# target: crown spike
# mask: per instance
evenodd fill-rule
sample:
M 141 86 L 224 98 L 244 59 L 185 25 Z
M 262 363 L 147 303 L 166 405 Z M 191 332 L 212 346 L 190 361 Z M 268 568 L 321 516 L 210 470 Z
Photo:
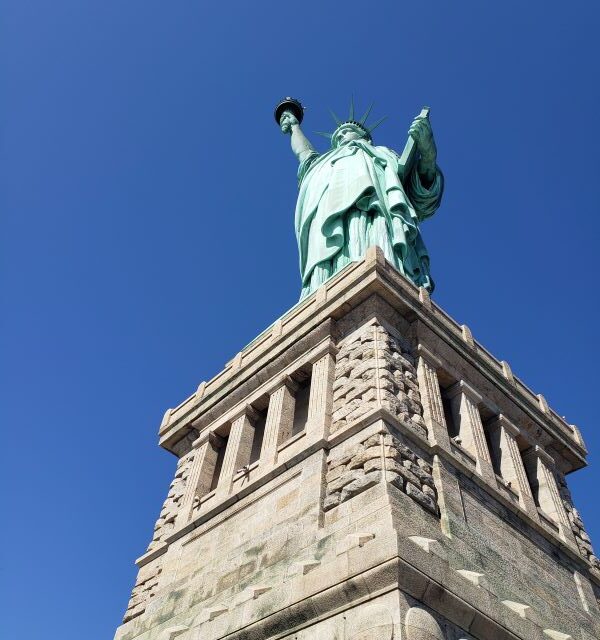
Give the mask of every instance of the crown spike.
M 333 134 L 324 132 L 316 131 L 314 133 L 321 136 L 331 140 L 333 136 Z
M 364 126 L 366 126 L 366 121 L 369 116 L 374 105 L 374 103 L 372 102 L 365 113 L 362 117 L 359 122 Z
M 350 106 L 349 114 L 349 118 L 347 118 L 351 121 L 354 121 L 354 110 L 355 112 L 354 106 L 354 102 L 353 95 L 351 95 Z
M 373 130 L 379 126 L 382 122 L 386 120 L 388 116 L 384 116 L 381 118 L 372 125 L 370 125 L 368 129 L 370 134 L 371 134 Z
M 343 123 L 342 122 L 332 109 L 329 109 L 330 112 L 337 126 L 339 126 Z

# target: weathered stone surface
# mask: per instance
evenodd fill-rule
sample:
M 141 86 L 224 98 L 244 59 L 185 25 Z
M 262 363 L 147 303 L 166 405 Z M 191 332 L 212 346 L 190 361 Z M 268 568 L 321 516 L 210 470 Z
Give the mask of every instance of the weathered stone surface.
M 371 409 L 381 406 L 399 418 L 413 424 L 415 429 L 424 431 L 420 394 L 416 380 L 416 372 L 413 358 L 401 343 L 380 325 L 374 324 L 367 326 L 350 337 L 341 347 L 337 359 L 334 385 L 332 427 L 334 432 L 362 416 Z M 351 403 L 360 401 L 360 406 Z
M 386 466 L 383 458 L 379 457 L 378 458 L 374 458 L 366 461 L 363 468 L 365 472 L 369 472 L 373 470 L 381 470 Z
M 349 484 L 345 486 L 341 493 L 341 503 L 355 496 L 369 488 L 375 485 L 381 481 L 381 473 L 376 471 L 364 474 L 363 474 Z
M 342 465 L 332 467 L 330 471 L 328 471 L 325 478 L 327 483 L 330 483 L 339 478 L 346 470 L 346 465 L 340 464 Z
M 417 461 L 418 466 L 426 473 L 429 475 L 433 474 L 432 473 L 432 468 L 430 464 L 429 464 L 424 460 L 419 458 Z
M 388 482 L 400 490 L 404 491 L 405 485 L 405 479 L 403 475 L 391 471 L 386 474 Z
M 369 460 L 381 458 L 382 454 L 382 448 L 378 445 L 377 445 L 366 448 L 362 447 L 351 460 L 348 465 L 348 468 L 355 469 L 364 466 Z M 388 450 L 389 455 L 395 455 L 391 453 L 388 448 Z
M 600 563 L 594 552 L 594 550 L 579 513 L 574 507 L 572 497 L 564 477 L 557 473 L 557 482 L 559 489 L 560 497 L 564 506 L 577 545 L 582 556 L 594 567 L 600 569 Z
M 427 472 L 419 465 L 407 460 L 403 462 L 403 466 L 407 469 L 418 478 L 421 484 L 428 485 L 433 488 L 435 486 L 432 477 L 431 472 Z
M 198 495 L 189 525 L 178 530 L 174 527 L 189 480 L 189 437 L 162 441 L 181 459 L 156 524 L 149 555 L 144 556 L 118 640 L 165 640 L 175 634 L 183 640 L 269 640 L 274 637 L 302 640 L 373 640 L 377 639 L 438 640 L 473 638 L 540 640 L 547 631 L 584 640 L 600 637 L 598 601 L 600 590 L 592 544 L 557 469 L 568 472 L 582 454 L 579 443 L 551 412 L 540 415 L 516 377 L 509 386 L 500 366 L 476 343 L 467 353 L 460 332 L 430 299 L 428 306 L 388 274 L 371 297 L 360 295 L 361 280 L 340 295 L 328 281 L 318 306 L 321 324 L 333 304 L 326 329 L 308 339 L 315 306 L 310 299 L 296 307 L 299 333 L 292 335 L 284 315 L 278 324 L 277 341 L 259 339 L 242 352 L 237 370 L 207 383 L 194 408 L 177 407 L 169 412 L 160 434 L 172 429 L 194 433 L 191 422 L 217 430 L 224 441 L 239 410 L 262 411 L 283 383 L 290 391 L 311 374 L 310 390 L 327 415 L 318 425 L 314 415 L 307 419 L 306 431 L 284 443 L 267 467 L 260 458 L 236 478 L 213 478 L 218 491 Z M 461 375 L 483 399 L 475 410 L 490 411 L 497 406 L 507 413 L 520 433 L 518 445 L 534 444 L 547 450 L 554 460 L 567 529 L 579 546 L 567 546 L 552 518 L 538 522 L 501 488 L 500 478 L 484 478 L 467 459 L 429 440 L 431 392 L 446 387 Z M 430 391 L 418 387 L 413 354 L 424 341 L 431 354 Z M 250 443 L 228 437 L 228 461 L 241 459 L 240 448 Z M 330 361 L 327 377 L 316 374 L 324 352 Z M 373 419 L 356 421 L 381 405 L 394 415 L 373 411 Z M 442 410 L 437 413 L 438 429 L 446 429 Z M 560 428 L 560 446 L 549 445 Z M 348 274 L 361 269 L 361 265 L 349 265 Z M 393 295 L 405 297 L 396 305 Z M 386 302 L 380 297 L 393 289 Z
M 444 634 L 439 624 L 429 612 L 420 607 L 411 607 L 407 612 L 405 621 L 406 635 L 406 640 L 445 640 Z
M 437 508 L 435 502 L 432 497 L 425 494 L 419 487 L 419 486 L 409 482 L 406 482 L 406 493 L 417 502 L 427 509 L 433 513 L 437 513 Z
M 383 605 L 378 605 L 367 604 L 360 611 L 351 621 L 349 627 L 347 636 L 348 640 L 392 640 L 394 633 L 394 627 L 393 618 L 390 609 Z
M 401 465 L 397 464 L 395 468 L 391 469 L 400 475 L 402 475 L 406 481 L 411 483 L 416 486 L 420 486 L 420 482 L 419 479 L 405 464 Z
M 327 496 L 335 496 L 341 491 L 340 500 L 333 498 L 327 502 L 328 509 L 342 503 L 363 491 L 364 474 L 378 473 L 385 470 L 388 483 L 405 492 L 419 504 L 432 513 L 437 513 L 437 495 L 432 475 L 432 468 L 430 464 L 418 456 L 408 445 L 390 433 L 370 435 L 364 442 L 356 444 L 342 459 L 346 464 L 342 465 L 333 458 L 329 460 L 326 481 Z M 344 471 L 337 472 L 337 468 Z M 408 490 L 409 485 L 414 488 Z
M 328 492 L 332 493 L 336 492 L 340 490 L 347 485 L 354 481 L 359 479 L 364 476 L 364 472 L 359 469 L 353 469 L 346 472 L 338 478 L 328 484 Z
M 435 501 L 437 496 L 436 497 L 436 493 L 435 489 L 430 486 L 426 484 L 425 484 L 421 486 L 421 490 L 433 500 Z

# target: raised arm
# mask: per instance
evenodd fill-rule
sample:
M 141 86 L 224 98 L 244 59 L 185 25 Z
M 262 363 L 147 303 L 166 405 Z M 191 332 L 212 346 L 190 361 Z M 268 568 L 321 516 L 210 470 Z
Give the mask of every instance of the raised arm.
M 436 177 L 437 169 L 436 164 L 437 154 L 437 150 L 430 122 L 428 117 L 418 116 L 414 120 L 409 130 L 409 135 L 414 139 L 418 149 L 419 157 L 416 169 L 423 186 L 427 188 L 433 183 Z
M 297 157 L 300 164 L 312 154 L 317 152 L 301 130 L 298 119 L 289 111 L 284 111 L 280 120 L 280 126 L 283 133 L 287 134 L 291 133 L 291 146 L 292 150 Z
M 414 139 L 418 155 L 416 162 L 404 180 L 404 186 L 407 194 L 418 216 L 421 221 L 433 215 L 439 206 L 442 198 L 444 187 L 444 178 L 436 163 L 437 157 L 437 151 L 430 122 L 428 117 L 419 115 L 413 122 L 409 130 L 409 135 Z

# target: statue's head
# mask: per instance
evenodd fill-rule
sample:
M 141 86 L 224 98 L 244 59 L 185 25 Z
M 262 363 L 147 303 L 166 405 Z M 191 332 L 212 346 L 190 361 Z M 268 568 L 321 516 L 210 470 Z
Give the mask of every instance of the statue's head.
M 352 121 L 348 121 L 341 124 L 334 132 L 331 137 L 332 147 L 336 148 L 348 143 L 353 140 L 364 139 L 371 143 L 371 136 L 369 130 L 358 122 Z
M 386 118 L 382 118 L 372 125 L 366 123 L 371 110 L 372 104 L 367 110 L 365 114 L 358 120 L 355 119 L 354 112 L 354 101 L 352 100 L 350 106 L 350 112 L 347 120 L 343 121 L 332 111 L 331 113 L 336 123 L 337 127 L 333 133 L 328 133 L 316 132 L 331 140 L 331 145 L 334 149 L 349 143 L 354 140 L 364 140 L 368 142 L 372 142 L 372 131 Z

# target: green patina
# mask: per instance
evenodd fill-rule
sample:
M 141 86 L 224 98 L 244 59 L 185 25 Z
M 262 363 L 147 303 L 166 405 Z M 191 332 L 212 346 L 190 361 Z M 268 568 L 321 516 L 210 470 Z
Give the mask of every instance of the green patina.
M 354 110 L 351 104 L 350 118 L 342 123 L 334 114 L 338 128 L 331 134 L 324 134 L 331 139 L 331 149 L 322 155 L 318 153 L 302 132 L 296 109 L 284 110 L 279 119 L 281 130 L 291 135 L 291 146 L 299 161 L 299 193 L 295 215 L 295 229 L 298 242 L 303 299 L 349 263 L 362 259 L 368 246 L 378 245 L 395 268 L 416 285 L 432 291 L 434 286 L 429 269 L 429 257 L 420 232 L 419 224 L 436 212 L 442 198 L 444 179 L 436 163 L 437 152 L 426 107 L 409 128 L 409 140 L 401 156 L 387 147 L 374 145 L 371 132 L 376 127 L 365 124 L 368 113 L 359 120 L 354 120 Z

